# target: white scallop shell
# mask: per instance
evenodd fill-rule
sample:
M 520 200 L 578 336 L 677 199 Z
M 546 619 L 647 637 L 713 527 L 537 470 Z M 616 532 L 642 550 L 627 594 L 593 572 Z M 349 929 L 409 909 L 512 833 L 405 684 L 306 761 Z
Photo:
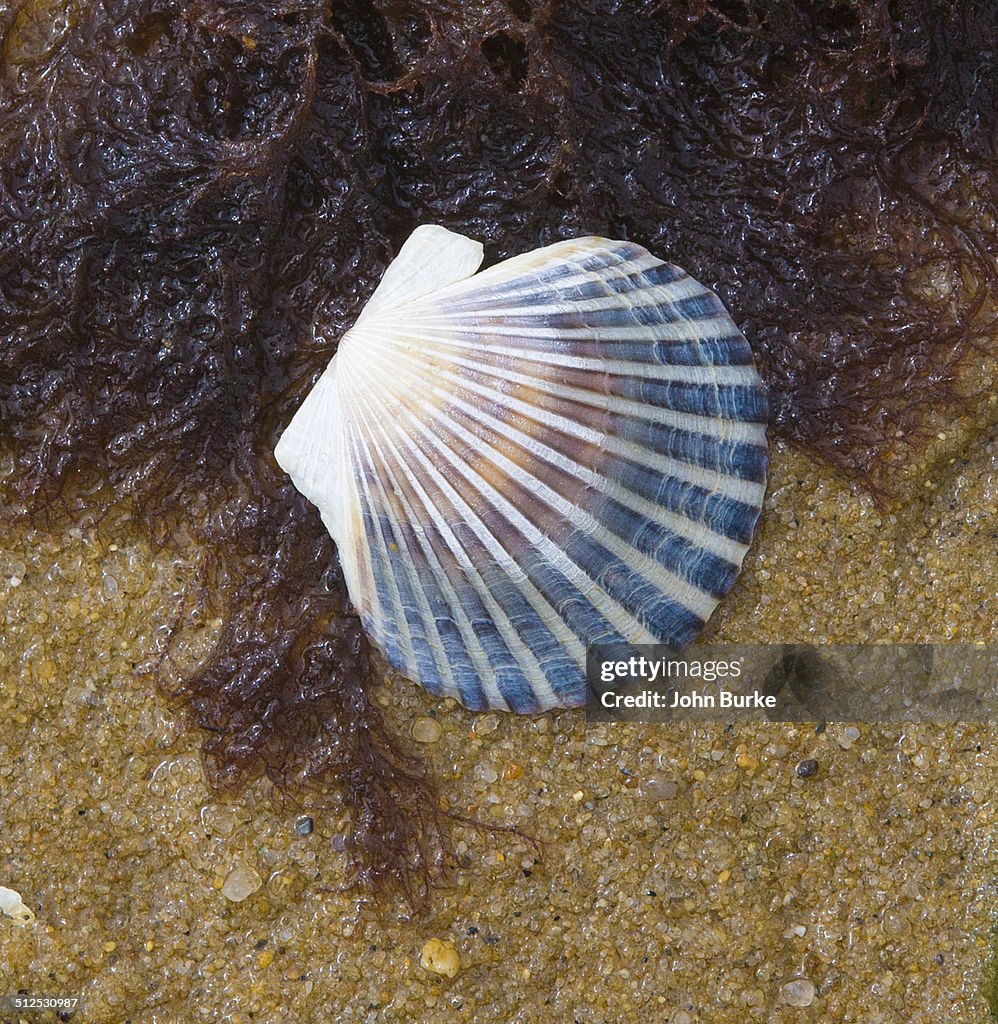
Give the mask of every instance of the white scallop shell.
M 481 244 L 437 226 L 414 231 L 281 438 L 275 455 L 301 492 L 317 505 L 338 548 L 350 596 L 371 636 L 393 665 L 437 694 L 453 696 L 469 707 L 529 712 L 584 703 L 586 645 L 623 642 L 685 644 L 695 636 L 738 574 L 759 514 L 765 488 L 767 402 L 747 343 L 712 292 L 635 244 L 592 237 L 565 241 L 513 258 L 475 275 L 483 256 Z

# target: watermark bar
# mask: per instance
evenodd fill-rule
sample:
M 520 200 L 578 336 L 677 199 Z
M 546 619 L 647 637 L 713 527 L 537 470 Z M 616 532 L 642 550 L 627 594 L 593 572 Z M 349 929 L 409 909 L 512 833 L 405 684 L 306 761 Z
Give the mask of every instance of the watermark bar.
M 998 719 L 998 644 L 739 644 L 695 644 L 680 652 L 663 645 L 604 645 L 587 649 L 587 720 L 595 722 L 752 721 L 820 721 L 891 722 L 988 721 Z

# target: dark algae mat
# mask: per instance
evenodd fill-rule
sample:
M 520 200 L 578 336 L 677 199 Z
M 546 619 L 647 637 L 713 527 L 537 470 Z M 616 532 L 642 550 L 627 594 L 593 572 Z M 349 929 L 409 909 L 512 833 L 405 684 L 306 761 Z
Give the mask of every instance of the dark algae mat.
M 998 404 L 995 399 L 997 11 L 986 2 L 670 2 L 176 3 L 163 0 L 27 0 L 0 6 L 0 887 L 18 893 L 33 920 L 0 915 L 0 992 L 81 998 L 74 1021 L 254 1020 L 615 1021 L 987 1021 L 993 885 L 988 869 L 995 731 L 988 725 L 585 725 L 579 711 L 528 718 L 472 714 L 389 673 L 348 604 L 334 548 L 316 512 L 273 461 L 273 445 L 415 226 L 435 223 L 484 242 L 487 264 L 580 234 L 632 241 L 681 266 L 718 295 L 749 342 L 770 397 L 770 482 L 759 530 L 737 583 L 706 628 L 710 642 L 994 642 L 998 617 Z M 34 1007 L 0 1019 L 54 1020 L 54 1010 Z

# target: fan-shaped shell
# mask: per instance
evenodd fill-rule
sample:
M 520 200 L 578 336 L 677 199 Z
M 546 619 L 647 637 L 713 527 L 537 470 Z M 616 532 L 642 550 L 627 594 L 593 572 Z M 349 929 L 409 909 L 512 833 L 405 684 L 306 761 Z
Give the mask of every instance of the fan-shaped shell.
M 411 236 L 278 443 L 276 457 L 303 493 L 318 506 L 340 554 L 351 598 L 369 633 L 393 665 L 435 693 L 453 696 L 467 706 L 529 712 L 584 703 L 586 645 L 631 642 L 686 644 L 697 634 L 739 571 L 759 514 L 765 487 L 767 402 L 747 343 L 713 293 L 636 244 L 593 237 L 565 241 L 513 258 L 479 273 L 482 245 L 438 227 L 420 227 Z

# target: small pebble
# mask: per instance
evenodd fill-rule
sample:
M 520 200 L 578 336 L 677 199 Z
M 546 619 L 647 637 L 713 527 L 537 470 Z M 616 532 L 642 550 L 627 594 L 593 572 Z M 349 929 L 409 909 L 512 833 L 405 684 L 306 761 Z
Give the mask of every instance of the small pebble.
M 854 726 L 848 726 L 842 732 L 837 741 L 839 746 L 843 749 L 850 749 L 857 739 L 859 739 L 861 734 L 859 729 Z
M 736 763 L 745 770 L 754 770 L 759 767 L 759 761 L 748 752 L 747 748 L 743 745 L 739 745 L 736 751 Z
M 675 781 L 659 776 L 652 775 L 641 779 L 639 785 L 641 794 L 646 798 L 657 801 L 668 801 L 674 798 L 679 788 Z
M 475 734 L 479 736 L 490 734 L 498 728 L 499 722 L 498 715 L 488 714 L 477 719 L 473 727 Z
M 422 967 L 434 973 L 451 978 L 456 976 L 460 968 L 460 958 L 455 946 L 452 942 L 435 938 L 431 938 L 422 947 L 420 962 Z
M 411 729 L 411 733 L 414 740 L 421 743 L 436 743 L 442 734 L 442 727 L 435 719 L 427 717 L 420 717 L 414 721 Z
M 884 913 L 883 920 L 883 928 L 886 934 L 894 938 L 906 938 L 910 933 L 910 925 L 905 914 L 896 910 L 889 910 Z
M 819 765 L 817 759 L 809 758 L 800 761 L 795 768 L 796 774 L 799 778 L 809 778 L 813 776 L 817 773 Z
M 304 836 L 311 834 L 314 828 L 314 823 L 312 818 L 308 816 L 303 816 L 298 818 L 295 825 L 295 829 L 298 834 Z
M 816 995 L 816 987 L 809 979 L 796 979 L 783 985 L 780 990 L 782 1003 L 796 1007 L 807 1007 L 812 1004 Z
M 223 883 L 221 891 L 226 898 L 233 902 L 241 902 L 258 890 L 262 884 L 262 879 L 255 869 L 240 860 L 233 868 L 226 877 Z

